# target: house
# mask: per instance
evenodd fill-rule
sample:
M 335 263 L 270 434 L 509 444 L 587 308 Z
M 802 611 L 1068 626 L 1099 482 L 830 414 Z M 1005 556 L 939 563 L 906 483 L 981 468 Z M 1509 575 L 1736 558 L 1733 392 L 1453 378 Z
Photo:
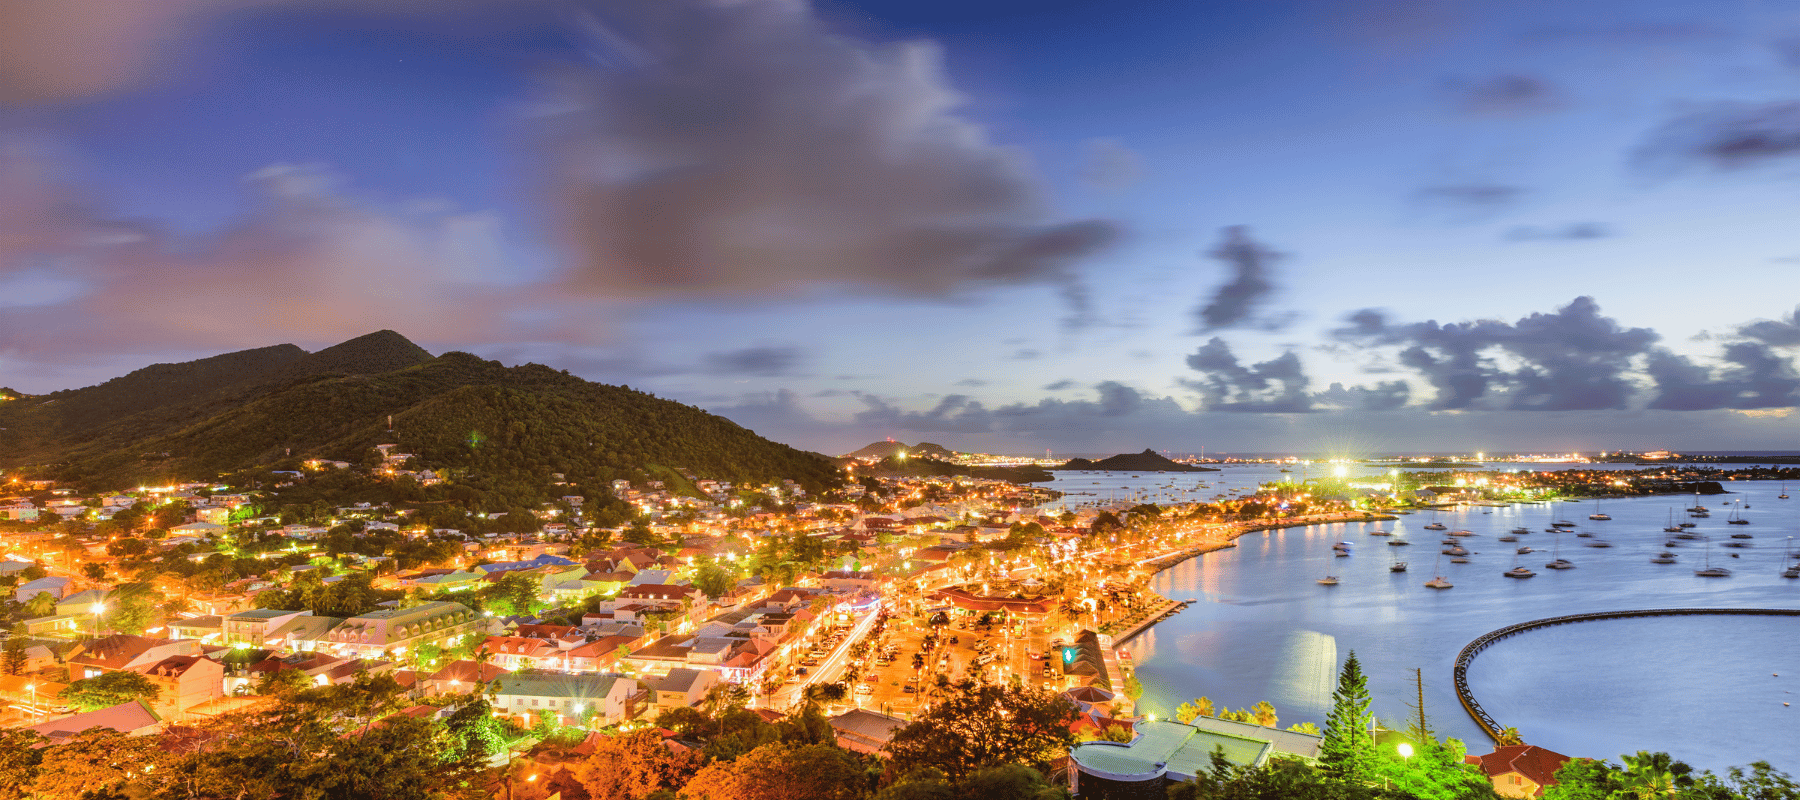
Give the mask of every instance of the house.
M 82 732 L 96 728 L 109 728 L 131 736 L 142 736 L 160 732 L 163 726 L 163 720 L 151 707 L 140 700 L 51 720 L 27 728 L 59 744 Z
M 482 576 L 473 572 L 458 570 L 427 570 L 420 573 L 400 578 L 398 583 L 405 588 L 419 588 L 429 592 L 462 591 L 474 589 L 480 585 Z
M 518 636 L 490 636 L 477 648 L 488 653 L 493 663 L 509 671 L 525 669 L 567 669 L 569 660 L 566 651 L 558 647 L 554 642 L 542 639 Z
M 312 615 L 310 610 L 295 611 L 259 608 L 226 615 L 223 622 L 223 643 L 228 644 L 246 644 L 253 647 L 263 648 L 270 632 L 297 617 Z
M 19 584 L 14 593 L 14 599 L 21 603 L 28 602 L 41 593 L 48 593 L 54 598 L 60 601 L 67 592 L 72 582 L 72 578 L 55 576 L 48 576 Z
M 655 709 L 659 712 L 697 705 L 720 680 L 718 673 L 710 670 L 699 670 L 688 668 L 675 668 L 657 680 L 653 686 Z
M 419 681 L 420 691 L 425 694 L 459 694 L 471 691 L 479 684 L 491 682 L 501 676 L 507 674 L 507 670 L 492 664 L 485 664 L 468 660 L 458 660 L 451 663 Z
M 1085 800 L 1132 800 L 1143 797 L 1163 797 L 1168 786 L 1185 781 L 1210 770 L 1212 753 L 1220 750 L 1226 760 L 1239 766 L 1261 766 L 1273 752 L 1273 745 L 1265 739 L 1223 734 L 1168 720 L 1146 721 L 1136 723 L 1136 737 L 1129 743 L 1098 741 L 1078 744 L 1069 750 L 1069 783 L 1074 792 Z
M 1465 763 L 1477 765 L 1490 780 L 1497 794 L 1508 798 L 1533 798 L 1543 796 L 1547 787 L 1557 784 L 1555 773 L 1571 758 L 1540 747 L 1531 745 L 1499 746 L 1491 753 L 1481 756 L 1465 755 Z
M 432 602 L 404 609 L 386 609 L 352 617 L 329 631 L 321 645 L 341 654 L 375 656 L 390 652 L 397 655 L 425 644 L 443 645 L 476 633 L 481 621 L 480 615 L 460 603 Z
M 222 636 L 224 618 L 219 615 L 206 615 L 183 619 L 172 620 L 168 625 L 170 637 L 177 639 L 193 639 L 207 642 L 219 640 Z
M 557 724 L 602 726 L 624 721 L 627 716 L 627 700 L 640 690 L 637 681 L 617 675 L 528 674 L 501 674 L 490 683 L 489 690 L 496 712 L 518 717 L 523 724 L 530 726 L 541 711 L 555 715 Z
M 864 754 L 875 754 L 884 751 L 895 733 L 909 723 L 903 719 L 863 709 L 853 709 L 828 719 L 839 746 L 845 749 Z
M 172 656 L 183 655 L 201 655 L 201 644 L 193 640 L 175 640 L 123 634 L 116 634 L 74 645 L 65 658 L 72 680 L 96 677 L 104 673 L 150 666 Z
M 34 562 L 12 559 L 0 560 L 0 577 L 16 575 L 33 566 Z
M 223 690 L 224 667 L 220 663 L 202 655 L 178 655 L 165 658 L 157 662 L 134 670 L 142 673 L 161 689 L 156 702 L 156 708 L 164 716 L 173 716 L 222 696 Z

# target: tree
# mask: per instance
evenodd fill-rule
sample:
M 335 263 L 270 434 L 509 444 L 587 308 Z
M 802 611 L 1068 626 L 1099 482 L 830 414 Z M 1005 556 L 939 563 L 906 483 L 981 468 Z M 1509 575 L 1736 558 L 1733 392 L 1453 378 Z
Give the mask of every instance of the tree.
M 0 800 L 20 800 L 26 796 L 26 790 L 35 782 L 42 753 L 40 748 L 45 742 L 35 731 L 0 728 Z
M 898 775 L 929 766 L 957 779 L 983 768 L 1003 764 L 1043 765 L 1064 753 L 1074 741 L 1070 726 L 1078 715 L 1070 701 L 1050 692 L 1021 686 L 980 684 L 965 680 L 953 685 L 937 705 L 894 734 L 889 746 L 892 767 Z
M 784 743 L 772 743 L 758 748 L 733 761 L 717 761 L 696 773 L 683 790 L 684 796 L 697 800 L 856 800 L 864 795 L 866 780 L 864 768 L 852 754 L 833 745 L 815 745 L 795 746 Z
M 1641 750 L 1634 756 L 1622 756 L 1624 772 L 1620 779 L 1622 791 L 1638 800 L 1646 800 L 1673 795 L 1675 791 L 1675 775 L 1668 769 L 1667 754 L 1653 754 Z
M 1039 770 L 1019 764 L 1005 764 L 980 770 L 963 779 L 957 786 L 959 796 L 968 800 L 1055 800 L 1068 798 L 1068 793 L 1060 787 L 1047 783 L 1043 774 Z
M 26 639 L 21 636 L 12 636 L 7 639 L 3 648 L 0 652 L 0 668 L 6 675 L 18 675 L 22 673 L 28 660 L 26 650 L 28 645 Z
M 629 734 L 596 739 L 595 752 L 576 769 L 577 778 L 593 800 L 636 800 L 660 789 L 673 790 L 686 784 L 688 778 L 699 765 L 700 755 L 696 752 L 677 753 L 664 746 L 661 736 L 653 731 L 641 730 Z
M 105 579 L 106 571 L 104 565 L 98 563 L 90 562 L 83 565 L 82 570 L 83 575 L 89 580 L 97 582 Z
M 1217 711 L 1209 698 L 1203 696 L 1194 699 L 1177 707 L 1175 714 L 1176 720 L 1185 724 L 1199 717 L 1213 717 Z
M 1267 701 L 1260 701 L 1252 707 L 1250 711 L 1255 723 L 1262 726 L 1274 728 L 1278 726 L 1278 717 L 1275 709 L 1272 704 Z
M 1512 727 L 1503 727 L 1496 738 L 1496 746 L 1513 746 L 1522 745 L 1525 743 L 1521 735 L 1517 729 Z
M 123 791 L 166 759 L 157 746 L 157 737 L 133 737 L 109 728 L 97 727 L 80 733 L 64 743 L 44 749 L 32 787 L 38 797 L 94 799 L 124 797 Z
M 135 700 L 154 702 L 160 694 L 161 688 L 141 673 L 120 670 L 85 679 L 75 681 L 67 685 L 59 696 L 67 703 L 83 711 L 90 711 L 114 706 Z
M 105 623 L 110 628 L 127 634 L 140 635 L 155 622 L 159 615 L 158 607 L 162 601 L 161 596 L 149 582 L 134 582 L 120 585 L 107 593 Z
M 1320 760 L 1329 774 L 1340 781 L 1359 784 L 1368 782 L 1373 774 L 1374 745 L 1370 730 L 1372 719 L 1369 710 L 1371 699 L 1359 662 L 1351 650 L 1344 664 L 1333 695 L 1333 707 L 1327 717 L 1324 736 L 1320 750 Z
M 144 540 L 133 537 L 123 537 L 106 544 L 106 550 L 108 554 L 117 557 L 141 556 L 148 552 L 149 546 Z
M 23 611 L 27 619 L 48 616 L 56 612 L 57 598 L 48 592 L 40 592 L 24 604 Z

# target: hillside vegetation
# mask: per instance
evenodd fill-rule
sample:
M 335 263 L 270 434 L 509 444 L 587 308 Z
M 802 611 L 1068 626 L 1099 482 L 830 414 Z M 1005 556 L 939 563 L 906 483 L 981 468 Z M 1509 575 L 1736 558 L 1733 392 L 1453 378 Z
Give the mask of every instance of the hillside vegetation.
M 291 345 L 244 351 L 182 364 L 149 367 L 95 387 L 6 402 L 0 413 L 0 466 L 101 488 L 180 479 L 207 480 L 226 472 L 291 467 L 310 457 L 365 463 L 376 444 L 397 444 L 399 451 L 416 454 L 422 467 L 479 475 L 485 481 L 546 485 L 557 472 L 573 483 L 637 477 L 649 468 L 680 468 L 704 477 L 750 482 L 792 478 L 814 490 L 837 483 L 837 470 L 826 458 L 763 439 L 730 421 L 694 408 L 623 387 L 598 384 L 535 363 L 512 368 L 456 351 L 435 358 L 398 334 L 386 330 L 311 354 Z

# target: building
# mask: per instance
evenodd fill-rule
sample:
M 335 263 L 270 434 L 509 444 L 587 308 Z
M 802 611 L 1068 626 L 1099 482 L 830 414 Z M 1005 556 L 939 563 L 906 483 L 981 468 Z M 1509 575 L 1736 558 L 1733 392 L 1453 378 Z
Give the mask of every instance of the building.
M 389 653 L 398 655 L 426 644 L 442 646 L 467 635 L 475 635 L 481 626 L 481 616 L 459 603 L 433 602 L 402 609 L 386 609 L 350 618 L 327 632 L 320 646 L 346 654 L 371 657 Z
M 720 683 L 720 676 L 715 671 L 686 668 L 674 668 L 654 683 L 654 705 L 657 713 L 684 707 L 692 707 L 698 704 L 712 688 Z
M 65 657 L 72 680 L 96 677 L 105 673 L 123 670 L 141 670 L 173 656 L 202 654 L 200 643 L 193 640 L 176 640 L 121 634 L 117 634 L 77 644 Z
M 163 725 L 162 718 L 148 705 L 139 700 L 107 708 L 51 720 L 32 726 L 28 729 L 46 737 L 54 743 L 60 743 L 82 732 L 96 728 L 110 728 L 130 736 L 141 736 L 161 732 Z
M 834 731 L 837 744 L 845 749 L 864 754 L 875 754 L 883 752 L 896 732 L 909 723 L 903 719 L 863 709 L 852 709 L 829 719 L 830 724 Z
M 1467 755 L 1464 762 L 1479 766 L 1500 796 L 1510 798 L 1534 798 L 1543 796 L 1547 787 L 1557 784 L 1555 773 L 1571 758 L 1540 747 L 1529 745 L 1496 747 L 1493 752 L 1483 756 Z
M 297 617 L 312 615 L 310 610 L 296 611 L 258 608 L 226 615 L 223 621 L 223 643 L 230 645 L 246 645 L 252 647 L 263 648 L 269 632 Z
M 1246 766 L 1261 766 L 1274 752 L 1306 757 L 1293 749 L 1317 752 L 1320 737 L 1247 725 L 1242 727 L 1256 731 L 1228 732 L 1171 721 L 1160 720 L 1135 722 L 1136 737 L 1129 743 L 1098 741 L 1079 744 L 1070 750 L 1068 776 L 1072 792 L 1085 800 L 1160 800 L 1167 796 L 1167 786 L 1189 780 L 1210 768 L 1212 753 L 1219 749 L 1230 763 Z M 1284 739 L 1286 746 L 1278 748 L 1270 738 L 1277 733 L 1309 740 L 1299 743 Z
M 530 726 L 541 711 L 555 715 L 557 724 L 603 726 L 623 721 L 628 717 L 627 702 L 640 691 L 636 681 L 617 675 L 501 674 L 492 680 L 489 689 L 495 711 L 517 717 L 522 724 Z
M 201 655 L 175 655 L 137 669 L 161 689 L 156 701 L 156 709 L 164 716 L 175 716 L 223 695 L 224 669 L 223 664 Z

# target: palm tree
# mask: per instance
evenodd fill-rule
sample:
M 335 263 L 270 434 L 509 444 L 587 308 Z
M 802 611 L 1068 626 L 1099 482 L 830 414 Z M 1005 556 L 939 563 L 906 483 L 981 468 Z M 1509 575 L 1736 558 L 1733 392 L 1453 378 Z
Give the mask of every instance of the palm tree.
M 1641 750 L 1634 756 L 1621 756 L 1626 768 L 1621 782 L 1626 793 L 1640 800 L 1651 800 L 1658 797 L 1671 797 L 1675 791 L 1675 777 L 1669 768 L 1667 754 L 1659 753 L 1654 754 Z
M 1504 727 L 1496 737 L 1496 746 L 1516 746 L 1525 744 L 1520 733 L 1516 728 L 1510 727 Z
M 1265 700 L 1257 703 L 1250 710 L 1256 724 L 1272 728 L 1278 726 L 1278 719 L 1276 711 L 1272 704 Z

